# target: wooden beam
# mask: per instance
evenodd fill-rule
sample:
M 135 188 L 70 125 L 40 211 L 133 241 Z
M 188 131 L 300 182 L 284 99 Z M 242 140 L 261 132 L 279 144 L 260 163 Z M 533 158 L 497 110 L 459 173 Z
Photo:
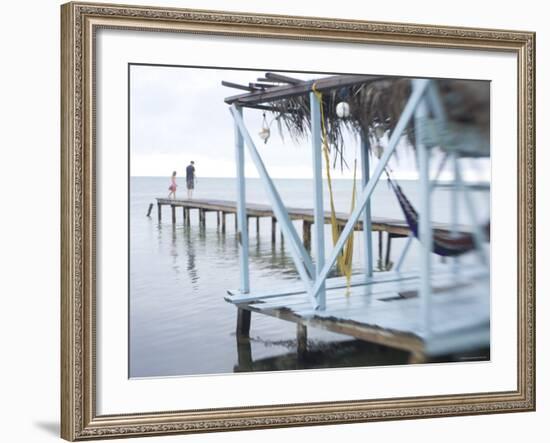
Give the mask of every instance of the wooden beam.
M 154 204 L 152 203 L 150 203 L 148 209 L 147 213 L 147 217 L 150 217 L 152 210 L 154 206 Z
M 172 224 L 175 224 L 176 222 L 176 214 L 175 207 L 176 209 L 175 205 L 171 205 L 172 220 Z
M 225 101 L 228 104 L 236 103 L 240 106 L 246 106 L 275 101 L 286 98 L 305 94 L 311 92 L 314 83 L 317 90 L 321 92 L 373 81 L 380 79 L 381 77 L 374 76 L 354 75 L 341 75 L 323 78 L 316 80 L 302 81 L 296 84 L 277 86 L 265 91 L 257 91 L 226 98 Z
M 226 81 L 223 81 L 221 82 L 222 86 L 228 87 L 236 89 L 244 90 L 250 92 L 257 90 L 258 89 L 249 86 L 243 85 L 238 84 Z
M 275 87 L 277 85 L 272 84 L 260 83 L 250 82 L 249 84 L 250 88 L 257 89 L 263 89 Z
M 161 223 L 161 215 L 162 217 L 161 207 L 162 207 L 160 203 L 157 203 L 158 217 L 158 222 Z
M 264 75 L 267 79 L 279 82 L 293 84 L 298 84 L 302 82 L 303 82 L 303 80 L 280 74 L 269 72 Z

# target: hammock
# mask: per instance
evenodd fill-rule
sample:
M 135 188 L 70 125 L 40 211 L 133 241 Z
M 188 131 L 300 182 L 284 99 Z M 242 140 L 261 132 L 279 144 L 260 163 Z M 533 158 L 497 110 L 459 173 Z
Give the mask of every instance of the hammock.
M 433 247 L 432 252 L 438 255 L 451 257 L 461 255 L 474 249 L 475 245 L 473 234 L 466 233 L 454 234 L 449 231 L 438 229 L 433 229 Z M 405 195 L 399 185 L 392 180 L 387 173 L 389 182 L 396 196 L 405 216 L 408 226 L 415 237 L 419 239 L 418 230 L 418 214 L 415 209 Z

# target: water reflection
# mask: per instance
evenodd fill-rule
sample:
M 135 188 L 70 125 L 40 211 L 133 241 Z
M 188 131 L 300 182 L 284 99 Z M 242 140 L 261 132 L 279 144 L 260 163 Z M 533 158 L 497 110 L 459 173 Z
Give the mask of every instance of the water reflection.
M 323 368 L 339 368 L 363 366 L 393 365 L 406 364 L 410 355 L 407 352 L 389 348 L 383 346 L 355 340 L 340 341 L 335 343 L 312 340 L 308 340 L 306 352 L 298 352 L 297 340 L 276 341 L 270 345 L 274 346 L 282 346 L 294 349 L 291 351 L 277 355 L 253 359 L 252 343 L 260 343 L 265 346 L 270 344 L 260 338 L 249 338 L 237 336 L 238 363 L 233 368 L 234 372 L 245 372 L 291 370 Z
M 191 227 L 187 226 L 184 230 L 183 236 L 184 240 L 184 249 L 186 253 L 186 269 L 189 276 L 189 280 L 193 283 L 194 289 L 198 289 L 199 276 L 197 268 L 195 263 L 196 259 L 196 255 L 194 239 L 191 234 Z

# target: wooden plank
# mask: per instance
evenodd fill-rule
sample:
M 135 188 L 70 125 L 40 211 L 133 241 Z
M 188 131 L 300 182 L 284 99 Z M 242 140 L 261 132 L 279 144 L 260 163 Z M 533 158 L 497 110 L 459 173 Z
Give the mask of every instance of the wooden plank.
M 375 274 L 369 284 L 365 284 L 364 274 L 357 274 L 352 277 L 349 296 L 345 294 L 347 290 L 345 277 L 330 278 L 326 280 L 327 294 L 327 299 L 334 307 L 334 297 L 354 301 L 367 294 L 375 298 L 388 297 L 401 292 L 414 290 L 418 282 L 418 270 L 405 273 L 384 272 Z M 253 294 L 241 294 L 234 292 L 225 297 L 226 301 L 237 305 L 250 303 L 261 302 L 263 307 L 282 305 L 290 306 L 302 304 L 308 306 L 303 287 L 298 284 L 277 290 L 265 291 Z M 483 279 L 487 273 L 482 269 L 472 267 L 469 271 L 465 269 L 460 279 L 456 279 L 450 271 L 434 273 L 432 277 L 432 285 L 440 287 L 458 285 Z
M 292 77 L 285 75 L 271 72 L 267 72 L 264 77 L 268 80 L 274 81 L 282 83 L 297 84 L 298 84 L 304 81 L 303 80 Z
M 238 84 L 231 82 L 222 80 L 221 82 L 222 86 L 238 89 L 250 92 L 257 90 L 257 89 L 251 86 L 249 86 Z
M 235 303 L 245 302 L 289 295 L 299 294 L 304 292 L 303 284 L 298 283 L 288 285 L 284 288 L 276 288 L 264 291 L 260 291 L 254 294 L 240 294 L 240 292 L 235 290 L 227 290 L 230 297 L 226 297 L 226 300 Z M 375 274 L 370 279 L 370 284 L 374 284 L 392 281 L 418 278 L 418 270 L 397 273 L 389 272 Z M 345 277 L 335 277 L 326 279 L 326 289 L 343 288 L 347 285 Z M 363 274 L 354 274 L 351 280 L 351 287 L 365 284 L 365 279 Z
M 265 91 L 257 91 L 225 98 L 225 103 L 230 104 L 236 103 L 240 106 L 246 106 L 249 104 L 258 104 L 275 101 L 291 97 L 305 94 L 311 92 L 314 83 L 318 91 L 323 92 L 337 88 L 375 81 L 381 78 L 376 76 L 356 75 L 337 75 L 314 80 L 304 81 L 288 85 L 277 86 Z

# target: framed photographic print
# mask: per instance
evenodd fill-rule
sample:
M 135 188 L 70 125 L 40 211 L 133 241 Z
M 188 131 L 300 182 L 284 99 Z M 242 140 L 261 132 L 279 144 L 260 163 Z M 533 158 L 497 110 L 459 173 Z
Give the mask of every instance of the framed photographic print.
M 535 101 L 535 35 L 527 32 L 83 3 L 62 5 L 62 437 L 69 440 L 357 422 L 535 410 Z

